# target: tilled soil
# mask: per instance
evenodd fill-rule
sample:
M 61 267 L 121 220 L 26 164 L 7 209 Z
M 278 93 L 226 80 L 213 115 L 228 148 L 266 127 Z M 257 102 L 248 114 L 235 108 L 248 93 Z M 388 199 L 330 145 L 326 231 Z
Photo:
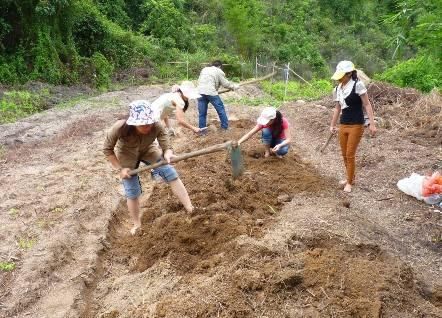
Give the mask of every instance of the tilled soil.
M 423 157 L 415 156 L 411 162 L 410 143 L 381 129 L 379 138 L 361 143 L 357 186 L 352 194 L 346 195 L 335 187 L 343 167 L 336 146 L 333 142 L 324 154 L 319 154 L 317 148 L 324 140 L 331 110 L 314 104 L 288 104 L 282 110 L 290 121 L 294 143 L 285 159 L 263 158 L 258 137 L 241 146 L 246 169 L 244 175 L 235 181 L 231 177 L 231 166 L 228 154 L 222 152 L 177 163 L 176 167 L 196 208 L 192 214 L 185 213 L 165 183 L 153 183 L 148 173 L 141 174 L 145 193 L 142 199 L 143 225 L 141 233 L 135 237 L 129 234 L 130 223 L 118 180 L 112 174 L 100 151 L 104 131 L 125 108 L 128 100 L 158 94 L 162 88 L 143 88 L 111 93 L 92 99 L 92 104 L 73 110 L 48 112 L 52 119 L 40 114 L 37 120 L 6 126 L 5 140 L 21 140 L 21 147 L 9 149 L 2 164 L 2 215 L 6 221 L 3 227 L 2 260 L 15 261 L 18 269 L 1 275 L 0 314 L 6 317 L 367 317 L 441 317 L 440 244 L 435 238 L 440 228 L 440 217 L 422 204 L 401 196 L 394 187 L 394 182 L 409 171 L 419 171 L 432 163 L 430 147 L 418 146 Z M 199 138 L 186 132 L 174 139 L 175 152 L 186 152 L 238 138 L 252 127 L 260 109 L 230 106 L 231 130 L 224 134 L 217 132 L 217 121 L 211 121 L 209 136 Z M 11 246 L 24 238 L 35 240 L 35 245 L 26 249 Z M 40 140 L 28 132 L 44 131 Z M 187 115 L 189 120 L 195 121 L 192 108 Z M 394 156 L 395 151 L 408 152 L 406 156 Z M 95 108 L 100 103 L 109 107 L 102 109 Z M 209 118 L 217 118 L 212 111 Z

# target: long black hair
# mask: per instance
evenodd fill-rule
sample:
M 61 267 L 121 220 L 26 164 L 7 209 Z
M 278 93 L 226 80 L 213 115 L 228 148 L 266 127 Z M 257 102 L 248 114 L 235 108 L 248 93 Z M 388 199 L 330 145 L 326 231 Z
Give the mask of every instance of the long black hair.
M 188 100 L 184 100 L 183 98 L 183 100 L 185 104 L 183 110 L 183 112 L 186 112 L 189 106 L 189 102 Z M 183 97 L 184 95 L 180 89 L 178 89 L 177 92 L 181 94 Z
M 351 73 L 351 79 L 354 79 L 352 80 L 357 81 L 359 79 L 357 74 L 357 70 L 353 70 Z
M 283 130 L 282 123 L 283 125 L 283 117 L 280 111 L 277 110 L 276 112 L 276 116 L 272 124 L 271 125 L 272 134 L 274 138 L 278 138 Z

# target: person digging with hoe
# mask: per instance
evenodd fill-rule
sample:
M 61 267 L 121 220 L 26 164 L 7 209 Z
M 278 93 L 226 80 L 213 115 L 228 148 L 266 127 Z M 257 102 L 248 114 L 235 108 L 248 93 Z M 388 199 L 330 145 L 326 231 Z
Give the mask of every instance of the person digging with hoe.
M 239 84 L 230 83 L 225 77 L 225 73 L 221 70 L 222 62 L 217 60 L 213 62 L 211 66 L 206 67 L 201 70 L 198 82 L 198 92 L 201 96 L 198 100 L 199 124 L 200 129 L 207 127 L 206 126 L 208 106 L 209 102 L 213 105 L 219 117 L 221 124 L 221 129 L 225 132 L 228 128 L 228 119 L 223 102 L 218 93 L 218 89 L 222 86 L 231 90 L 235 90 L 239 88 Z M 199 134 L 206 134 L 205 130 Z
M 164 127 L 159 122 L 159 115 L 152 108 L 148 101 L 142 100 L 138 100 L 130 103 L 129 115 L 126 120 L 118 120 L 110 129 L 106 134 L 103 151 L 113 168 L 119 172 L 124 187 L 128 209 L 134 225 L 130 231 L 134 235 L 141 226 L 141 219 L 139 198 L 142 192 L 141 187 L 140 180 L 138 175 L 130 175 L 130 171 L 137 168 L 142 161 L 146 165 L 160 161 L 163 153 L 165 161 L 169 162 L 174 156 L 169 140 Z M 174 167 L 170 165 L 165 165 L 154 169 L 153 173 L 160 175 L 165 182 L 169 183 L 173 193 L 183 205 L 187 212 L 193 212 L 193 207 L 186 189 L 179 177 Z M 153 142 L 157 139 L 161 149 Z
M 193 99 L 197 99 L 201 97 L 191 81 L 185 81 L 178 85 L 174 85 L 172 88 L 172 92 L 163 94 L 154 101 L 152 103 L 152 109 L 160 115 L 160 119 L 164 121 L 168 134 L 175 135 L 175 132 L 170 125 L 169 116 L 174 113 L 177 121 L 179 125 L 192 131 L 197 134 L 208 128 L 206 127 L 198 128 L 187 122 L 185 118 L 185 113 L 189 106 L 189 101 Z
M 344 187 L 344 192 L 351 192 L 355 176 L 355 157 L 357 148 L 364 131 L 364 108 L 369 119 L 369 123 L 368 127 L 371 135 L 374 136 L 376 131 L 372 106 L 369 100 L 366 87 L 358 78 L 356 69 L 351 61 L 342 61 L 337 64 L 336 70 L 331 79 L 340 82 L 333 92 L 333 99 L 336 103 L 330 127 L 330 131 L 333 133 L 339 132 L 339 140 L 346 171 L 347 178 L 339 183 Z M 340 116 L 340 120 L 339 131 L 337 126 L 337 121 Z
M 239 139 L 238 144 L 239 145 L 247 140 L 259 131 L 262 130 L 262 143 L 264 144 L 265 152 L 264 157 L 269 157 L 271 154 L 281 158 L 288 153 L 291 137 L 289 127 L 289 123 L 285 117 L 281 113 L 281 112 L 272 107 L 266 107 L 257 120 L 257 125 L 249 131 L 249 132 Z

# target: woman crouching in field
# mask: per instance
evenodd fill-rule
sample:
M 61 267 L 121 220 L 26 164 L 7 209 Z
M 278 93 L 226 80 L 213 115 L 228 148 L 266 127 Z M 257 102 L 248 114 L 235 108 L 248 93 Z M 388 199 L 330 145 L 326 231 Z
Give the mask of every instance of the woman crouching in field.
M 130 176 L 129 171 L 138 168 L 140 161 L 147 165 L 160 161 L 164 153 L 164 159 L 168 162 L 174 157 L 170 142 L 164 127 L 159 122 L 159 115 L 152 108 L 148 101 L 141 100 L 131 102 L 129 117 L 125 120 L 119 120 L 113 125 L 106 135 L 103 151 L 107 158 L 115 169 L 119 172 L 124 187 L 128 209 L 134 225 L 130 231 L 134 235 L 141 226 L 141 220 L 139 198 L 142 192 L 140 182 L 138 175 Z M 193 208 L 186 189 L 182 182 L 179 178 L 175 168 L 170 165 L 165 165 L 154 169 L 153 173 L 159 174 L 165 182 L 169 183 L 174 194 L 183 205 L 188 212 L 192 212 Z M 157 138 L 160 147 L 154 142 Z
M 264 157 L 269 157 L 271 154 L 281 158 L 288 153 L 291 138 L 288 121 L 281 113 L 281 112 L 272 107 L 267 107 L 262 112 L 260 116 L 257 120 L 257 125 L 245 135 L 239 139 L 238 144 L 240 144 L 246 141 L 256 133 L 262 130 L 262 140 L 265 150 Z

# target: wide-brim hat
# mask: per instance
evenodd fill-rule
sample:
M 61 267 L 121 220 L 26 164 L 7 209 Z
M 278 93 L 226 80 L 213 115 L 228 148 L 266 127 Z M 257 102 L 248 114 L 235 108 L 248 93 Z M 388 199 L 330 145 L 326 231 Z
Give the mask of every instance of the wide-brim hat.
M 260 116 L 258 117 L 257 122 L 259 125 L 263 125 L 263 126 L 267 125 L 270 121 L 271 120 L 276 118 L 276 109 L 273 107 L 265 107 Z
M 199 94 L 197 89 L 191 81 L 183 81 L 179 86 L 179 88 L 183 95 L 188 99 L 197 99 L 201 97 L 201 95 Z
M 331 79 L 335 80 L 339 80 L 347 73 L 351 72 L 355 70 L 355 68 L 354 64 L 350 61 L 341 61 L 337 64 L 336 69 L 336 70 Z
M 158 121 L 159 117 L 155 110 L 152 108 L 150 103 L 146 100 L 135 100 L 129 104 L 129 117 L 126 122 L 127 125 L 137 126 L 153 124 Z

